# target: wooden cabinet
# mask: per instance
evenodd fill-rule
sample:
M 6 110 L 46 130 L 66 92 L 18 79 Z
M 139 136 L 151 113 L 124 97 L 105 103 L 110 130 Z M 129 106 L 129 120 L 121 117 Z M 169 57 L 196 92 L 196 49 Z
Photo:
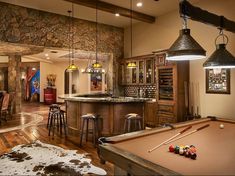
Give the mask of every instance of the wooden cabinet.
M 158 90 L 157 95 L 158 109 L 157 113 L 158 119 L 158 123 L 161 125 L 167 123 L 172 123 L 184 121 L 187 110 L 187 99 L 188 95 L 185 94 L 189 91 L 185 91 L 185 87 L 184 85 L 189 82 L 189 61 L 185 61 L 173 62 L 162 61 L 164 64 L 158 66 L 157 69 L 157 74 Z
M 119 74 L 121 77 L 121 84 L 124 85 L 139 85 L 154 84 L 155 82 L 154 77 L 155 79 L 155 75 L 154 71 L 156 71 L 154 68 L 154 60 L 155 56 L 154 54 L 150 54 L 148 55 L 140 56 L 136 57 L 123 59 L 123 60 L 120 65 L 121 65 L 121 71 L 120 69 L 121 74 Z M 137 66 L 136 68 L 127 68 L 127 66 L 129 62 L 135 62 Z
M 156 115 L 157 113 L 157 102 L 155 101 L 147 101 L 149 102 L 145 102 L 144 113 L 144 122 L 145 126 L 150 127 L 156 127 L 158 123 L 158 119 Z
M 47 88 L 45 89 L 44 90 L 44 103 L 47 104 L 51 104 L 56 103 L 56 97 L 57 99 L 56 94 L 56 89 L 52 88 Z

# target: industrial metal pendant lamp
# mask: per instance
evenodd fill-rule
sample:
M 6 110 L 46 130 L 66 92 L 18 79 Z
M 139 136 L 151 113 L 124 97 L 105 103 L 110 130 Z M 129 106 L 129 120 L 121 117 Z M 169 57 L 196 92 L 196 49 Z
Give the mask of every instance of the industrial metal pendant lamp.
M 222 68 L 235 68 L 235 58 L 230 52 L 226 50 L 226 46 L 228 42 L 228 38 L 223 32 L 223 31 L 221 27 L 219 35 L 216 37 L 215 41 L 216 49 L 208 59 L 207 59 L 203 65 L 203 67 L 207 69 Z M 223 43 L 217 44 L 217 39 L 218 41 L 219 37 L 222 37 Z
M 184 29 L 180 30 L 180 34 L 178 38 L 177 39 L 168 50 L 166 59 L 169 60 L 177 61 L 190 60 L 202 59 L 205 58 L 206 54 L 206 52 L 196 41 L 190 34 L 190 29 L 187 28 L 187 21 L 186 16 L 183 16 L 183 28 Z
M 133 37 L 133 32 L 132 27 L 133 29 L 132 22 L 133 13 L 132 6 L 132 0 L 130 0 L 130 11 L 131 15 L 130 22 L 130 31 L 131 35 L 130 38 L 131 36 L 130 45 L 131 48 L 130 55 L 132 58 L 132 37 L 133 39 L 132 35 Z M 127 65 L 127 68 L 136 68 L 137 66 L 135 62 L 130 61 Z
M 73 11 L 68 11 L 70 19 L 69 28 L 69 65 L 66 70 L 67 72 L 71 72 L 79 70 L 77 69 L 79 68 L 75 65 L 74 60 L 75 59 L 74 56 L 74 36 L 72 28 L 74 25 L 74 5 L 72 2 L 72 10 Z M 71 13 L 72 12 L 72 16 L 70 15 Z M 72 52 L 72 57 L 71 55 Z

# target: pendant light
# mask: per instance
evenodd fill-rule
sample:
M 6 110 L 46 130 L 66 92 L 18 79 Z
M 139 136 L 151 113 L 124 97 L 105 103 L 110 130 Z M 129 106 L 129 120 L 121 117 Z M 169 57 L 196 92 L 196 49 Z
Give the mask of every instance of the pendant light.
M 97 8 L 98 4 L 98 0 L 96 0 L 96 40 L 95 44 L 96 42 L 96 46 L 95 59 L 96 57 L 95 63 L 94 63 L 90 66 L 89 62 L 88 60 L 88 65 L 84 71 L 82 72 L 85 73 L 91 74 L 96 73 L 104 73 L 104 70 L 102 68 L 102 64 L 98 62 L 98 6 Z
M 222 68 L 235 68 L 235 58 L 230 52 L 226 50 L 226 46 L 228 42 L 228 38 L 223 32 L 222 28 L 220 28 L 220 32 L 218 36 L 216 37 L 215 41 L 216 49 L 211 56 L 207 59 L 203 65 L 203 66 L 205 69 Z M 217 39 L 218 41 L 219 37 L 222 37 L 223 43 L 217 44 Z
M 133 15 L 132 4 L 132 0 L 130 0 L 130 12 L 131 16 L 130 21 L 130 31 L 131 35 L 130 38 L 131 36 L 130 43 L 130 48 L 131 46 L 130 51 L 130 57 L 132 57 L 132 49 L 133 45 L 132 47 L 133 43 L 132 45 L 133 32 L 132 19 Z M 131 61 L 127 64 L 127 68 L 136 68 L 137 66 L 135 62 Z
M 74 60 L 74 36 L 72 27 L 74 27 L 74 5 L 72 2 L 72 10 L 73 11 L 68 11 L 70 19 L 69 28 L 69 65 L 66 70 L 67 72 L 71 72 L 79 70 L 77 69 L 79 68 L 75 65 Z M 71 13 L 72 12 L 72 16 L 70 15 Z M 72 53 L 72 57 L 71 55 Z
M 178 38 L 177 39 L 168 50 L 166 59 L 169 60 L 179 61 L 188 60 L 192 60 L 201 59 L 205 58 L 206 54 L 206 52 L 193 38 L 190 34 L 190 29 L 187 28 L 187 20 L 185 15 L 184 14 L 182 18 L 183 20 L 183 28 L 184 29 L 180 30 L 180 34 Z

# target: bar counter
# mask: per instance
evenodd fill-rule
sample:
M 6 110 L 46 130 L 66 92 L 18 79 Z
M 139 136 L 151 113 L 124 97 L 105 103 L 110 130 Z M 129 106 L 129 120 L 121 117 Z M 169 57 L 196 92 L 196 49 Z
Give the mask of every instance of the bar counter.
M 90 94 L 92 95 L 87 94 L 83 95 L 71 95 L 66 94 L 58 97 L 64 99 L 66 103 L 68 128 L 70 133 L 79 134 L 81 123 L 81 115 L 88 113 L 93 113 L 101 115 L 102 120 L 100 124 L 101 134 L 103 136 L 110 136 L 124 133 L 124 118 L 126 114 L 131 113 L 136 113 L 144 117 L 144 112 L 145 102 L 153 100 L 149 98 L 144 98 L 122 97 L 111 97 L 107 95 L 98 95 Z

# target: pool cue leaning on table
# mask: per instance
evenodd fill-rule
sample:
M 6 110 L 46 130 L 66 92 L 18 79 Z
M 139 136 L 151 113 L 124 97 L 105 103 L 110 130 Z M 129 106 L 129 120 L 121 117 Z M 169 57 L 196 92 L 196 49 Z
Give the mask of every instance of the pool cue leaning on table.
M 188 133 L 184 134 L 184 135 L 174 139 L 163 144 L 165 145 L 180 139 L 192 134 L 205 128 L 210 126 L 211 125 L 207 124 L 203 126 L 198 128 L 199 129 L 196 129 Z
M 149 153 L 153 151 L 161 146 L 171 140 L 180 135 L 191 128 L 192 128 L 192 126 L 188 126 L 188 127 L 181 131 L 175 135 L 166 140 L 153 148 L 147 151 L 149 152 Z

